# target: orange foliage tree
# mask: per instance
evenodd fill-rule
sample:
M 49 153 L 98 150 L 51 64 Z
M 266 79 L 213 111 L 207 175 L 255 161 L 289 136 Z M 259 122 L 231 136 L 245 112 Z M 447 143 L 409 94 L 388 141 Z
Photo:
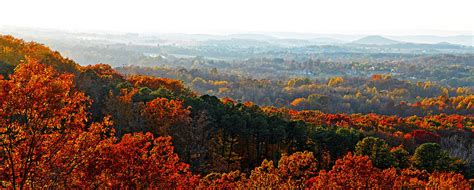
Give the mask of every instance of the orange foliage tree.
M 128 78 L 129 82 L 136 87 L 147 87 L 154 90 L 161 88 L 163 88 L 167 89 L 171 91 L 176 95 L 192 94 L 184 87 L 184 85 L 182 81 L 165 78 L 158 78 L 149 76 L 133 75 Z
M 147 126 L 152 128 L 147 131 L 157 132 L 159 134 L 166 134 L 167 129 L 172 126 L 178 124 L 184 124 L 190 121 L 190 113 L 189 108 L 184 108 L 183 101 L 179 100 L 169 100 L 165 98 L 158 98 L 146 103 L 143 114 L 151 123 Z
M 142 133 L 125 134 L 118 143 L 110 144 L 100 149 L 101 160 L 94 165 L 90 165 L 91 169 L 85 171 L 87 175 L 92 181 L 88 184 L 97 184 L 97 188 L 148 188 L 152 187 L 171 188 L 189 188 L 195 186 L 197 181 L 197 176 L 192 175 L 187 164 L 180 162 L 178 155 L 174 153 L 174 149 L 171 143 L 171 137 L 160 137 L 154 138 L 151 133 L 144 134 Z
M 248 179 L 247 179 L 245 174 L 240 172 L 241 171 L 231 171 L 233 172 L 225 173 L 211 173 L 206 176 L 200 180 L 199 184 L 198 189 L 242 189 L 247 188 L 247 183 Z
M 360 188 L 364 189 L 371 188 L 376 188 L 387 187 L 380 178 L 380 170 L 374 167 L 373 166 L 371 160 L 366 156 L 355 156 L 350 153 L 342 159 L 337 160 L 331 171 L 327 172 L 323 170 L 318 174 L 320 175 L 308 181 L 308 186 L 318 189 L 323 188 L 348 189 L 356 189 Z
M 3 165 L 0 172 L 0 179 L 6 182 L 8 187 L 14 188 L 35 187 L 42 187 L 48 180 L 55 181 L 65 172 L 74 169 L 76 161 L 71 160 L 69 164 L 64 164 L 62 156 L 67 156 L 65 152 L 72 151 L 76 154 L 80 155 L 78 151 L 68 150 L 68 145 L 77 145 L 75 139 L 80 137 L 87 121 L 87 114 L 86 109 L 90 102 L 84 94 L 73 89 L 72 75 L 57 73 L 53 68 L 38 63 L 34 60 L 28 60 L 28 63 L 20 64 L 8 80 L 0 80 L 0 161 Z
M 91 101 L 81 92 L 74 89 L 72 75 L 58 73 L 51 67 L 41 64 L 29 59 L 27 63 L 20 64 L 8 79 L 0 79 L 0 181 L 1 187 L 14 189 L 31 188 L 145 188 L 155 187 L 170 188 L 187 188 L 196 186 L 198 176 L 192 175 L 187 164 L 182 163 L 174 152 L 170 137 L 161 137 L 155 138 L 150 134 L 125 134 L 119 142 L 114 136 L 114 130 L 108 127 L 113 125 L 107 116 L 102 123 L 89 123 L 87 110 Z
M 440 189 L 462 189 L 466 190 L 471 189 L 471 187 L 468 181 L 466 181 L 464 177 L 460 174 L 452 173 L 434 173 L 429 177 L 429 181 L 427 185 L 427 188 Z
M 280 174 L 277 168 L 276 169 L 272 161 L 264 160 L 261 165 L 261 166 L 257 167 L 253 170 L 252 171 L 249 180 L 249 184 L 251 188 L 276 188 L 281 187 L 281 183 L 282 179 L 281 180 Z
M 303 185 L 305 181 L 317 175 L 317 161 L 314 156 L 312 152 L 304 151 L 306 152 L 297 152 L 290 155 L 283 155 L 278 163 L 278 167 L 281 178 L 285 180 L 284 184 L 285 183 L 296 186 Z
M 252 189 L 255 188 L 259 189 L 278 188 L 292 189 L 295 188 L 304 188 L 307 180 L 317 175 L 317 163 L 312 153 L 307 151 L 303 152 L 297 152 L 290 155 L 283 155 L 278 164 L 277 169 L 271 161 L 264 160 L 260 166 L 251 171 L 250 177 L 248 178 L 238 170 L 228 173 L 212 173 L 201 179 L 199 187 L 204 188 L 216 189 L 229 188 L 248 188 Z

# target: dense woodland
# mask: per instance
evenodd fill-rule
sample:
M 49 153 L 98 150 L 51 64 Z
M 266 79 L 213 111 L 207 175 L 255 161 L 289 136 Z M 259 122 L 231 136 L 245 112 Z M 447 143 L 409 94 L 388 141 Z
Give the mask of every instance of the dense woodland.
M 386 74 L 377 74 L 366 77 L 331 77 L 327 79 L 292 78 L 285 80 L 263 80 L 221 73 L 218 69 L 201 70 L 156 69 L 135 67 L 119 68 L 120 73 L 107 64 L 81 66 L 40 44 L 24 41 L 8 36 L 0 36 L 0 187 L 15 189 L 46 188 L 79 188 L 83 189 L 106 188 L 216 189 L 255 188 L 347 189 L 354 188 L 396 189 L 407 188 L 438 188 L 471 189 L 474 175 L 474 125 L 472 85 L 455 86 L 448 83 L 406 81 Z M 469 63 L 473 58 L 466 58 Z
M 447 113 L 448 114 L 470 114 L 474 105 L 473 85 L 460 86 L 454 87 L 447 85 L 443 85 L 433 81 L 411 81 L 397 79 L 388 74 L 375 74 L 369 77 L 332 77 L 328 79 L 293 78 L 286 80 L 279 80 L 257 79 L 226 74 L 222 74 L 216 69 L 204 70 L 194 69 L 190 70 L 182 69 L 171 69 L 130 66 L 118 68 L 120 72 L 129 75 L 137 75 L 162 76 L 182 80 L 185 84 L 201 94 L 211 94 L 222 98 L 227 97 L 243 102 L 249 101 L 259 105 L 282 107 L 299 110 L 318 110 L 328 113 L 376 113 L 380 114 L 405 116 Z

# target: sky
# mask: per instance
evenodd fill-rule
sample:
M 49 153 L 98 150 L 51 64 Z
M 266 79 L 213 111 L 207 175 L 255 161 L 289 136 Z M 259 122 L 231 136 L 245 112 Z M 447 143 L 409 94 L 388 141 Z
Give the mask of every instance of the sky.
M 315 0 L 172 0 L 165 1 L 157 0 L 49 0 L 1 0 L 0 26 L 14 26 L 48 28 L 72 31 L 96 31 L 150 33 L 196 33 L 213 34 L 263 32 L 283 32 L 333 34 L 371 34 L 394 35 L 472 35 L 474 30 L 474 0 L 327 0 L 323 1 Z

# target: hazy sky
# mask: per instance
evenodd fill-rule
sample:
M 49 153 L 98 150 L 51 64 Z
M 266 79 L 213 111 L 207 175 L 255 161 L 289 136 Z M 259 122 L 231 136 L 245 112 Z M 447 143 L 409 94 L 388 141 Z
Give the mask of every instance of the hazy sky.
M 472 34 L 474 30 L 474 0 L 327 0 L 323 1 L 311 0 L 288 0 L 284 1 L 276 0 L 171 0 L 167 1 L 153 0 L 130 0 L 126 1 L 114 0 L 2 0 L 0 14 L 0 25 L 24 26 L 73 30 L 113 31 L 130 32 L 145 32 L 214 33 L 261 32 L 337 33 L 342 34 L 383 34 L 390 35 L 423 34 L 451 35 L 458 34 Z

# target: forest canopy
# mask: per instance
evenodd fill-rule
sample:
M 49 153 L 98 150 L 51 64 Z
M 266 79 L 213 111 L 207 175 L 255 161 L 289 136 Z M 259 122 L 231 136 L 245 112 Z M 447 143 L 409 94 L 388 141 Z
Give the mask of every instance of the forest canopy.
M 368 77 L 331 77 L 327 79 L 293 78 L 282 80 L 255 79 L 222 73 L 217 69 L 188 70 L 127 67 L 115 69 L 106 64 L 82 66 L 38 43 L 28 42 L 9 36 L 0 36 L 0 187 L 10 189 L 59 188 L 101 189 L 108 188 L 221 189 L 283 188 L 336 189 L 366 188 L 383 189 L 418 188 L 434 188 L 471 189 L 474 172 L 474 125 L 472 85 L 454 86 L 447 83 L 409 81 L 382 74 L 375 74 Z M 209 95 L 205 91 L 219 96 Z

